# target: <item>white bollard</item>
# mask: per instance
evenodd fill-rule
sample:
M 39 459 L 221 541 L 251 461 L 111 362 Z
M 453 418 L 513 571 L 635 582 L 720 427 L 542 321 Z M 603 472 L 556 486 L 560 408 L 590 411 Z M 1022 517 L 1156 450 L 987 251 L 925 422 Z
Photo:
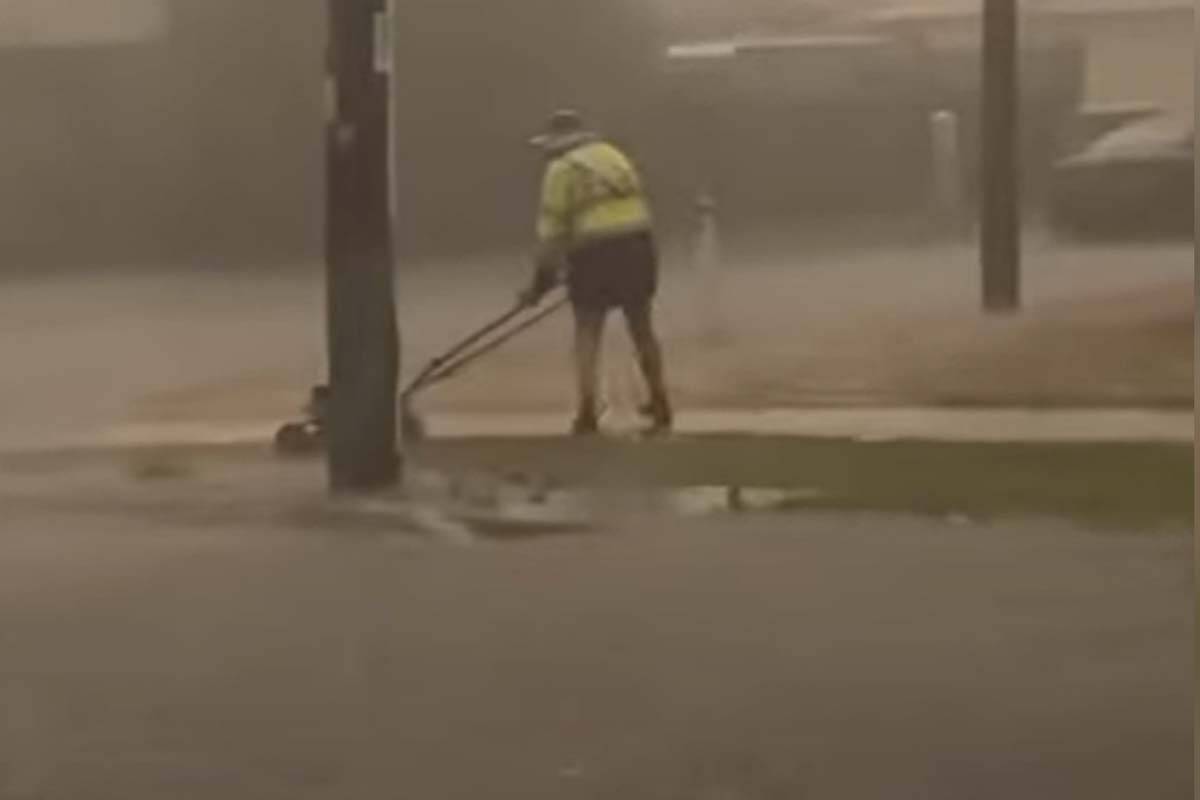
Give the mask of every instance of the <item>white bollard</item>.
M 964 194 L 960 123 L 957 113 L 946 109 L 932 113 L 930 124 L 932 148 L 932 161 L 935 223 L 938 230 L 951 235 L 960 235 L 966 232 L 966 219 Z
M 696 302 L 694 309 L 698 332 L 702 339 L 720 340 L 728 333 L 722 302 L 723 260 L 718 221 L 718 205 L 711 192 L 703 191 L 697 197 L 695 203 L 698 224 L 692 259 Z

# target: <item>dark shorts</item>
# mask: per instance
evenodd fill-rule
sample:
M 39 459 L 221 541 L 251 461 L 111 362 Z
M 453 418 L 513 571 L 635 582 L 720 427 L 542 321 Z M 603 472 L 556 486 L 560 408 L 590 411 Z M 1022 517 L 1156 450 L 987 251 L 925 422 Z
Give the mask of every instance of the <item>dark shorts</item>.
M 632 308 L 649 303 L 657 292 L 658 276 L 658 256 L 653 236 L 647 231 L 603 240 L 583 246 L 571 254 L 568 287 L 571 300 L 576 307 L 588 310 L 606 311 L 615 308 Z

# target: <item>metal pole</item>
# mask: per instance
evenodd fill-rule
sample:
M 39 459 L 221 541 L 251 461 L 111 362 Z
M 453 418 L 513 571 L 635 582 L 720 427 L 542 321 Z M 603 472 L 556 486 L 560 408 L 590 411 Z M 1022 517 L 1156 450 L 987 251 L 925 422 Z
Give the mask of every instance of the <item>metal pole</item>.
M 327 321 L 330 368 L 330 404 L 328 447 L 330 484 L 334 492 L 368 491 L 395 485 L 400 475 L 396 411 L 399 353 L 394 287 L 390 175 L 390 53 L 384 53 L 390 23 L 386 0 L 328 0 L 330 27 L 328 97 L 326 224 Z
M 1019 176 L 1019 72 L 1018 49 L 1018 0 L 984 0 L 983 31 L 982 191 L 981 206 L 983 301 L 985 310 L 993 312 L 1013 312 L 1020 308 L 1021 232 Z

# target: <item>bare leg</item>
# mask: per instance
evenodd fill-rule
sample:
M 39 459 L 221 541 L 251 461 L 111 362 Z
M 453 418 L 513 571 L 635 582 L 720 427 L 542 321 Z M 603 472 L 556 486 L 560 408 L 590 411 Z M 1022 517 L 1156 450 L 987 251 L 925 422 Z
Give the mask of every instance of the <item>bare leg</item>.
M 648 303 L 625 307 L 624 312 L 630 335 L 638 354 L 640 365 L 650 393 L 650 413 L 657 427 L 668 427 L 671 422 L 671 410 L 665 383 L 662 349 L 653 325 L 652 306 Z
M 575 362 L 578 388 L 579 416 L 577 420 L 577 432 L 590 432 L 578 428 L 590 426 L 594 430 L 597 416 L 597 408 L 600 350 L 606 316 L 606 312 L 601 310 L 577 308 L 575 310 L 576 331 L 575 336 Z

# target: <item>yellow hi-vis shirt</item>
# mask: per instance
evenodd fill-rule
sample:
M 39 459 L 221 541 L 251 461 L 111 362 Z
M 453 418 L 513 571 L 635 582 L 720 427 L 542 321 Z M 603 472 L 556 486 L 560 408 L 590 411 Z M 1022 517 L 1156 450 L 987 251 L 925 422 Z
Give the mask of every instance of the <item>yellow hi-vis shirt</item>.
M 631 160 L 614 145 L 601 141 L 595 141 L 571 150 L 550 163 L 544 177 L 538 225 L 538 239 L 545 244 L 556 243 L 572 249 L 591 242 L 651 229 L 652 220 L 639 175 Z

